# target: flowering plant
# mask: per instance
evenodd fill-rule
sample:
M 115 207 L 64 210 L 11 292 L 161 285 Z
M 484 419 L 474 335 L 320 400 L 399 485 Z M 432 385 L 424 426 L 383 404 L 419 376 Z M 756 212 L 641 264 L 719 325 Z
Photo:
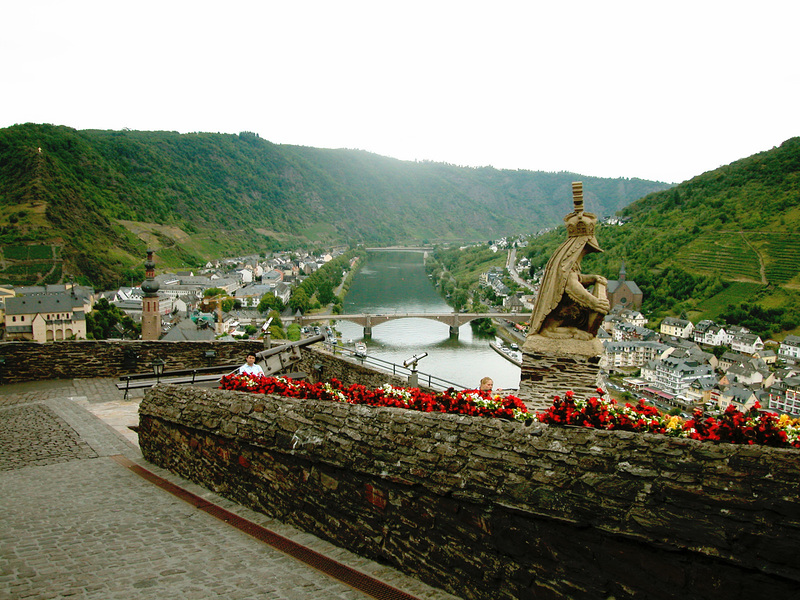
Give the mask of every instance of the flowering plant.
M 562 397 L 556 396 L 552 405 L 542 413 L 530 413 L 522 400 L 512 395 L 503 396 L 472 390 L 456 391 L 452 388 L 435 394 L 426 393 L 417 388 L 403 388 L 385 384 L 373 390 L 359 384 L 346 386 L 336 379 L 312 384 L 301 380 L 245 374 L 229 374 L 221 379 L 221 389 L 280 395 L 295 398 L 325 400 L 355 404 L 396 407 L 428 412 L 442 412 L 501 418 L 526 422 L 535 421 L 551 425 L 578 426 L 611 430 L 656 433 L 672 437 L 743 444 L 760 444 L 772 446 L 800 448 L 800 420 L 761 411 L 758 404 L 743 413 L 731 405 L 719 417 L 707 416 L 697 408 L 690 420 L 661 414 L 657 409 L 641 400 L 636 404 L 619 405 L 614 399 L 605 397 L 603 390 L 598 388 L 598 395 L 587 399 L 576 398 L 570 390 Z
M 326 400 L 356 404 L 397 407 L 429 412 L 443 412 L 526 421 L 533 418 L 522 400 L 513 396 L 500 396 L 474 390 L 457 391 L 452 388 L 435 394 L 423 392 L 418 388 L 403 388 L 385 384 L 375 389 L 370 389 L 360 383 L 346 386 L 336 379 L 324 382 L 313 383 L 285 378 L 233 373 L 221 378 L 221 389 L 280 395 L 295 398 Z
M 656 433 L 675 437 L 743 444 L 760 444 L 779 447 L 800 447 L 800 420 L 761 411 L 759 404 L 743 413 L 731 404 L 719 417 L 707 416 L 699 409 L 695 410 L 691 419 L 685 421 L 676 416 L 661 415 L 657 409 L 641 400 L 635 406 L 628 403 L 620 407 L 614 399 L 603 398 L 603 390 L 598 389 L 598 397 L 577 400 L 572 392 L 567 392 L 563 398 L 556 397 L 552 406 L 547 410 L 534 416 L 535 421 L 556 425 L 573 425 L 606 429 Z

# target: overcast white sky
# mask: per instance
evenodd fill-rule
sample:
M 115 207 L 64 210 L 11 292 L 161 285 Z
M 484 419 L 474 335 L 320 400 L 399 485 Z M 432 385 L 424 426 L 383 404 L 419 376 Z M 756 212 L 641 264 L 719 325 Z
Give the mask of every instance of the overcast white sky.
M 27 122 L 62 124 L 79 129 L 121 129 L 225 132 L 254 131 L 272 142 L 331 148 L 356 148 L 407 160 L 431 160 L 471 166 L 571 172 L 602 177 L 630 177 L 679 182 L 800 135 L 800 0 L 581 1 L 417 0 L 239 1 L 5 0 L 0 3 L 0 82 L 0 127 Z

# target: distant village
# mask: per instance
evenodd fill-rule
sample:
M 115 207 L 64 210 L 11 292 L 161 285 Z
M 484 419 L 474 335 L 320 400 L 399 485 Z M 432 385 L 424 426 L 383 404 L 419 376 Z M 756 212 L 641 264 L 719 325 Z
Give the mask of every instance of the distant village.
M 647 327 L 648 320 L 638 309 L 642 306 L 643 293 L 635 282 L 627 279 L 624 262 L 617 279 L 608 281 L 607 293 L 612 310 L 597 333 L 605 347 L 599 364 L 606 375 L 606 385 L 615 396 L 628 391 L 633 398 L 644 398 L 665 410 L 679 411 L 687 418 L 695 407 L 721 412 L 731 405 L 744 412 L 758 404 L 764 409 L 796 417 L 800 414 L 800 336 L 789 335 L 782 341 L 764 340 L 743 327 L 726 325 L 703 320 L 695 324 L 688 320 L 668 317 L 661 322 L 658 331 Z M 492 287 L 496 295 L 503 298 L 503 307 L 510 312 L 532 311 L 542 270 L 529 280 L 516 279 L 530 289 L 531 294 L 511 293 L 503 280 L 504 269 L 496 267 L 480 275 L 481 286 Z M 524 258 L 509 268 L 512 277 L 529 269 L 530 263 Z M 508 247 L 509 243 L 501 239 L 497 249 Z
M 706 320 L 697 323 L 670 317 L 663 319 L 658 332 L 646 326 L 649 321 L 641 314 L 642 292 L 634 282 L 626 279 L 624 264 L 617 280 L 608 280 L 608 295 L 612 308 L 598 334 L 605 348 L 600 363 L 611 393 L 629 392 L 633 398 L 642 397 L 666 410 L 678 410 L 688 416 L 695 407 L 721 411 L 732 405 L 744 411 L 759 403 L 762 408 L 794 416 L 800 416 L 800 336 L 788 335 L 781 343 L 763 339 L 742 327 L 729 326 Z M 265 295 L 273 295 L 287 305 L 294 286 L 345 250 L 337 249 L 316 255 L 302 252 L 275 253 L 266 259 L 257 255 L 208 262 L 202 270 L 157 274 L 159 312 L 162 318 L 162 340 L 204 340 L 246 337 L 263 328 L 266 316 L 256 309 Z M 143 288 L 134 286 L 98 293 L 85 286 L 64 284 L 27 287 L 0 286 L 0 322 L 4 323 L 3 339 L 44 342 L 87 338 L 86 315 L 102 297 L 138 322 L 142 318 Z M 496 267 L 480 275 L 480 285 L 491 286 L 507 312 L 532 311 L 538 280 L 524 281 L 531 293 L 512 293 L 504 283 L 505 269 Z M 205 291 L 217 287 L 235 301 L 233 309 L 213 317 L 199 310 Z M 510 267 L 511 276 L 520 281 L 516 272 L 526 272 L 530 266 L 524 258 Z M 504 239 L 494 245 L 499 252 L 512 244 Z
M 256 309 L 264 295 L 273 295 L 287 305 L 294 286 L 344 251 L 338 248 L 318 255 L 302 252 L 277 253 L 266 259 L 255 255 L 208 262 L 201 270 L 159 274 L 154 277 L 158 287 L 158 302 L 162 325 L 161 340 L 204 340 L 246 337 L 246 327 L 261 326 L 267 318 Z M 122 287 L 113 291 L 95 292 L 92 288 L 71 284 L 22 287 L 0 287 L 0 308 L 3 318 L 5 340 L 29 340 L 44 342 L 87 338 L 86 316 L 98 300 L 104 298 L 137 322 L 141 322 L 144 293 L 141 286 Z M 233 309 L 222 314 L 220 319 L 201 310 L 204 291 L 217 287 L 234 300 Z

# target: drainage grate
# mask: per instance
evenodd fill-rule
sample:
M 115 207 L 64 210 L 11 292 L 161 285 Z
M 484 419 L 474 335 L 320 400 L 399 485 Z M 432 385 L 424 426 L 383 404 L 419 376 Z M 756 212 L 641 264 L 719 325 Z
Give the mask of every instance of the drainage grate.
M 419 600 L 418 598 L 334 560 L 239 516 L 188 491 L 151 472 L 121 455 L 110 456 L 114 461 L 168 492 L 201 510 L 223 521 L 247 534 L 341 582 L 378 600 Z

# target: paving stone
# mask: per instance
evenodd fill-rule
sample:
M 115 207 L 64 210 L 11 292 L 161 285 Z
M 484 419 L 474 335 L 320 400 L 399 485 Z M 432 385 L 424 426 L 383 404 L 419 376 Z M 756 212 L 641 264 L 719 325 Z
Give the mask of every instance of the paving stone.
M 116 412 L 130 419 L 139 403 L 137 397 L 125 402 L 111 378 L 0 386 L 0 530 L 0 598 L 11 600 L 40 598 L 139 599 L 249 599 L 358 600 L 365 595 L 247 535 L 166 492 L 107 457 L 120 454 L 189 491 L 292 540 L 426 600 L 453 600 L 452 596 L 243 507 L 144 462 L 137 446 L 123 435 L 124 421 L 113 426 L 94 415 L 106 415 L 111 422 Z

